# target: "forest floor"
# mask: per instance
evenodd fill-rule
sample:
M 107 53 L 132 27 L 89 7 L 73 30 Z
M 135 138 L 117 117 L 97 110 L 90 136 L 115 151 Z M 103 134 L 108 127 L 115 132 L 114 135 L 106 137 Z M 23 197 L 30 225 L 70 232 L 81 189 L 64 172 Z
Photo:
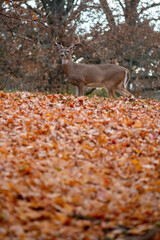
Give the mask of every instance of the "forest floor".
M 76 97 L 64 95 L 44 95 L 40 93 L 17 92 L 13 93 L 0 92 L 0 239 L 7 240 L 111 240 L 160 240 L 160 101 L 150 100 L 129 99 L 121 97 L 119 99 Z

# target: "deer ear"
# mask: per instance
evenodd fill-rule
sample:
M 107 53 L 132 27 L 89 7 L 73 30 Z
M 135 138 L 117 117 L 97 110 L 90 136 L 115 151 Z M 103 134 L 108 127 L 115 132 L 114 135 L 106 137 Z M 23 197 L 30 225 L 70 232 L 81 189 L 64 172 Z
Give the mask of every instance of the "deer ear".
M 73 51 L 74 50 L 76 50 L 81 43 L 80 41 L 80 37 L 78 35 L 77 39 L 74 39 Z
M 73 49 L 74 50 L 76 50 L 78 48 L 78 44 L 74 44 Z
M 78 48 L 78 44 L 75 44 L 70 47 L 69 46 L 69 50 L 74 51 Z

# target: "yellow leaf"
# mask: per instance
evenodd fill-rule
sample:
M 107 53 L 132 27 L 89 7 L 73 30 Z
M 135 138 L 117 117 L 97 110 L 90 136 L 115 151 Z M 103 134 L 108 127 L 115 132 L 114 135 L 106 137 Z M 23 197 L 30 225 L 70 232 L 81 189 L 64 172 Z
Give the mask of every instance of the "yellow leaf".
M 140 121 L 136 121 L 133 126 L 134 128 L 138 128 L 142 127 L 142 123 Z
M 156 181 L 155 184 L 156 186 L 160 186 L 160 179 Z
M 62 222 L 62 224 L 66 223 L 67 222 L 67 218 L 64 214 L 60 213 L 57 213 L 56 216 L 56 218 Z
M 84 148 L 89 150 L 93 150 L 94 148 L 86 144 L 85 146 L 84 144 Z
M 100 135 L 99 135 L 98 139 L 100 144 L 106 143 L 107 142 L 106 138 Z
M 135 159 L 136 160 L 132 160 L 131 162 L 134 166 L 137 171 L 141 171 L 142 170 L 142 166 L 140 165 L 139 161 Z
M 141 153 L 143 152 L 139 149 L 135 149 L 135 152 L 139 154 L 140 153 Z
M 61 197 L 57 196 L 54 201 L 55 201 L 56 204 L 61 206 L 62 208 L 64 204 L 64 203 L 63 199 Z
M 133 162 L 131 163 L 135 165 L 139 164 L 139 161 L 135 159 L 135 160 L 130 161 Z
M 46 113 L 45 115 L 46 117 L 50 117 L 52 115 L 50 113 Z

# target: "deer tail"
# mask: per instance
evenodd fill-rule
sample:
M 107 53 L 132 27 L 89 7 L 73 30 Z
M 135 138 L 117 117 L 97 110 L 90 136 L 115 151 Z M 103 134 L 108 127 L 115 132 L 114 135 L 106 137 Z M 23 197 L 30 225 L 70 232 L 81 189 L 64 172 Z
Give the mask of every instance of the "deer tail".
M 126 88 L 129 81 L 130 74 L 129 71 L 125 71 L 124 85 L 125 89 Z

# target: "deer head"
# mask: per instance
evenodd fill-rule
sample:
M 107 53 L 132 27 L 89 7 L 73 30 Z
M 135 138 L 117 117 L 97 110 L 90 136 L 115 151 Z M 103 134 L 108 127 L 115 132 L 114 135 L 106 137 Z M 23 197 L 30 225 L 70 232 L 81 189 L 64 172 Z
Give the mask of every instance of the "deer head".
M 54 42 L 56 47 L 60 54 L 60 57 L 63 59 L 70 59 L 72 54 L 73 54 L 73 53 L 77 48 L 80 43 L 80 41 L 79 36 L 77 40 L 74 39 L 74 44 L 73 44 L 69 47 L 67 48 L 65 47 L 61 44 L 57 43 L 57 37 Z

